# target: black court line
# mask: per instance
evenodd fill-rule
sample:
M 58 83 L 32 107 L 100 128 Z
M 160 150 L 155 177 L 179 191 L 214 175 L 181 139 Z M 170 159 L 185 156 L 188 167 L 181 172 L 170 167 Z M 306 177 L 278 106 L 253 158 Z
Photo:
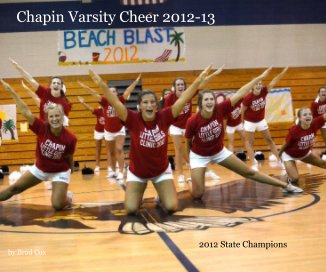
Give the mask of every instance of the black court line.
M 269 215 L 261 216 L 262 217 L 258 217 L 256 218 L 261 219 L 275 216 L 280 215 L 281 215 L 294 212 L 300 210 L 307 208 L 314 205 L 320 201 L 320 196 L 316 195 L 318 194 L 311 193 L 310 195 L 312 195 L 314 199 L 312 202 L 304 206 L 291 210 L 277 213 Z
M 156 232 L 165 244 L 184 267 L 187 271 L 191 272 L 195 272 L 199 271 L 194 265 L 180 249 L 166 233 L 162 232 Z M 118 182 L 118 183 L 122 189 L 122 190 L 126 191 L 126 187 L 124 183 Z M 139 212 L 142 213 L 142 217 L 149 223 L 149 222 L 143 212 Z M 150 213 L 146 210 L 148 209 L 143 209 L 149 214 L 150 216 Z

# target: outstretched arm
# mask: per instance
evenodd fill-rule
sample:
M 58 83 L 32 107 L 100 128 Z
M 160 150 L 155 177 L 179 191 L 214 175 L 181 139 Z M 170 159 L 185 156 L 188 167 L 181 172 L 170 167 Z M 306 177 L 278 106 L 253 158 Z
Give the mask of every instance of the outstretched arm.
M 268 75 L 272 68 L 272 67 L 267 68 L 262 74 L 252 80 L 248 83 L 243 86 L 230 98 L 231 104 L 233 106 L 246 95 L 247 95 L 254 85 L 258 82 L 262 80 Z
M 0 81 L 4 87 L 13 98 L 15 100 L 17 107 L 27 120 L 30 125 L 32 125 L 34 122 L 35 118 L 31 111 L 30 111 L 28 107 L 24 102 L 17 94 L 8 83 L 7 83 L 1 79 Z
M 136 80 L 127 88 L 123 94 L 123 98 L 126 100 L 128 100 L 132 91 L 133 91 L 139 82 L 140 78 L 141 78 L 141 74 L 139 74 Z
M 92 112 L 94 111 L 94 108 L 90 106 L 90 105 L 86 103 L 83 97 L 79 96 L 77 96 L 79 101 L 84 107 Z
M 22 79 L 22 84 L 23 88 L 27 91 L 35 103 L 37 107 L 40 107 L 40 98 L 25 84 L 23 80 Z
M 225 65 L 223 64 L 221 67 L 211 74 L 207 76 L 206 77 L 203 81 L 198 87 L 200 89 L 204 87 L 212 78 L 219 74 L 223 71 Z
M 90 69 L 89 72 L 90 76 L 95 83 L 99 86 L 104 93 L 104 95 L 112 106 L 116 111 L 117 115 L 121 120 L 125 122 L 127 118 L 128 114 L 127 108 L 121 103 L 117 95 L 114 94 L 100 76 Z
M 272 80 L 267 87 L 268 91 L 270 91 L 278 82 L 281 78 L 286 72 L 288 69 L 288 67 L 285 67 L 282 71 L 282 72 L 272 79 Z
M 10 58 L 9 59 L 14 66 L 25 80 L 32 86 L 34 92 L 35 91 L 38 89 L 39 85 L 39 84 L 28 72 L 24 70 L 24 68 L 17 63 L 17 62 Z
M 204 86 L 203 81 L 204 83 L 204 81 L 208 75 L 211 69 L 212 65 L 209 65 L 206 69 L 201 72 L 201 73 L 194 81 L 181 95 L 177 100 L 171 107 L 173 116 L 175 118 L 179 115 L 185 105 L 195 94 L 200 85 Z
M 87 90 L 91 93 L 92 96 L 96 98 L 98 102 L 100 102 L 102 98 L 101 96 L 95 89 L 91 88 L 83 83 L 79 81 L 77 81 L 79 85 L 83 88 Z

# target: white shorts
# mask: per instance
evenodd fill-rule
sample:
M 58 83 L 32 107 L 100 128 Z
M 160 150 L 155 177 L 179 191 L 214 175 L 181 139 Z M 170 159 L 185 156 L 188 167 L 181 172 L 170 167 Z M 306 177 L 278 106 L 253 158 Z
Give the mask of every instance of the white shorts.
M 151 180 L 153 184 L 154 183 L 158 183 L 165 180 L 173 180 L 173 175 L 172 170 L 170 164 L 169 164 L 168 168 L 161 174 L 158 176 L 151 178 L 147 178 L 145 179 L 138 177 L 135 175 L 128 169 L 127 174 L 126 182 L 133 182 L 146 183 Z
M 326 129 L 326 121 L 323 127 L 320 128 Z
M 99 132 L 95 130 L 94 131 L 94 139 L 96 140 L 100 140 L 104 139 L 104 132 Z
M 169 128 L 169 135 L 180 136 L 184 136 L 185 134 L 185 129 L 182 129 L 173 125 L 172 124 Z
M 203 168 L 207 167 L 209 163 L 213 163 L 211 164 L 217 163 L 217 164 L 221 162 L 233 154 L 231 151 L 229 151 L 225 146 L 220 152 L 214 155 L 210 156 L 202 156 L 190 151 L 190 167 L 191 169 L 198 168 Z
M 70 183 L 71 169 L 67 170 L 67 171 L 52 173 L 44 172 L 38 168 L 34 165 L 29 169 L 29 170 L 32 175 L 39 179 L 44 181 L 61 182 L 68 184 Z
M 240 124 L 234 127 L 228 126 L 226 126 L 226 133 L 229 134 L 233 134 L 237 131 L 243 131 L 244 129 L 243 123 L 240 123 Z
M 266 130 L 268 129 L 268 125 L 265 119 L 262 120 L 262 121 L 255 123 L 248 121 L 244 121 L 244 130 L 250 132 L 261 131 Z
M 285 152 L 282 153 L 281 158 L 281 159 L 283 162 L 290 161 L 302 160 L 311 154 L 311 151 L 309 151 L 309 153 L 302 157 L 298 158 L 293 157 L 288 154 Z
M 116 137 L 121 136 L 126 136 L 126 134 L 125 127 L 123 126 L 120 131 L 114 133 L 106 131 L 105 129 L 104 134 L 104 136 L 106 141 L 112 141 L 116 139 Z

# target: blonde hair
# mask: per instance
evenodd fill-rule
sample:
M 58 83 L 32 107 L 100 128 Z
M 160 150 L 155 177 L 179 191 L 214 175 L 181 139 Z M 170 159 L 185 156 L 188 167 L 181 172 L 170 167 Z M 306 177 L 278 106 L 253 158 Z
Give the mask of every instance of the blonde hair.
M 44 111 L 46 114 L 47 117 L 49 111 L 52 110 L 59 110 L 60 113 L 63 117 L 64 115 L 64 110 L 62 105 L 60 104 L 57 104 L 52 102 L 48 103 L 46 106 L 45 104 Z

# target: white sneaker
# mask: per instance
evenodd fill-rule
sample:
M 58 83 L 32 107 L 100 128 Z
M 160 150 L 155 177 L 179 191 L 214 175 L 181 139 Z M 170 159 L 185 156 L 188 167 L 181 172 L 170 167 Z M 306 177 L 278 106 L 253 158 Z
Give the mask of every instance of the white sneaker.
M 257 164 L 253 164 L 251 167 L 251 169 L 255 171 L 259 171 L 258 166 Z
M 108 173 L 107 177 L 110 178 L 115 178 L 115 174 L 111 167 L 108 167 Z
M 213 179 L 213 180 L 220 179 L 220 175 L 219 177 L 213 170 L 207 170 L 205 174 L 205 178 L 206 177 Z
M 94 170 L 94 172 L 100 172 L 100 166 L 96 166 Z
M 269 157 L 269 161 L 277 161 L 277 159 L 275 155 L 273 154 L 272 153 Z
M 284 192 L 293 193 L 302 193 L 303 191 L 304 190 L 300 188 L 291 184 L 292 183 L 288 183 L 287 187 L 283 189 Z
M 324 159 L 326 162 L 326 154 L 325 154 L 321 157 L 323 161 Z
M 123 179 L 123 175 L 120 171 L 116 173 L 116 178 L 115 176 L 116 180 L 122 180 Z

